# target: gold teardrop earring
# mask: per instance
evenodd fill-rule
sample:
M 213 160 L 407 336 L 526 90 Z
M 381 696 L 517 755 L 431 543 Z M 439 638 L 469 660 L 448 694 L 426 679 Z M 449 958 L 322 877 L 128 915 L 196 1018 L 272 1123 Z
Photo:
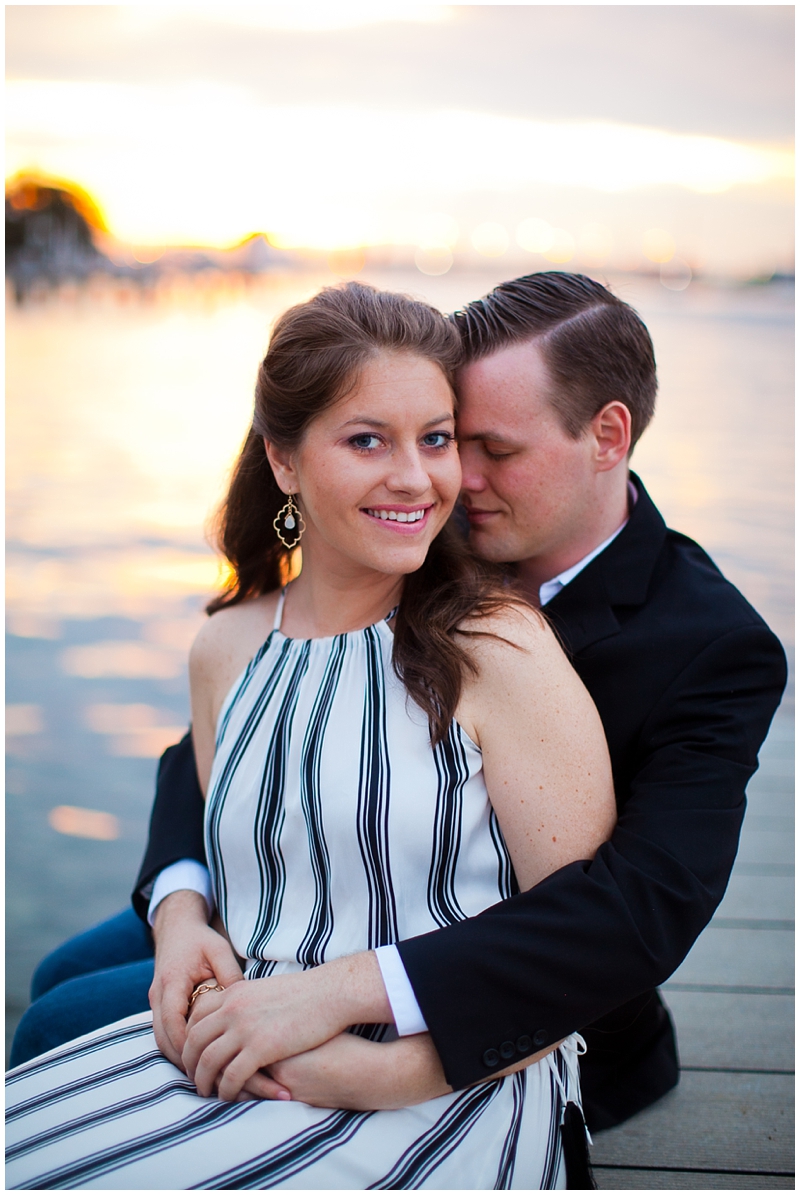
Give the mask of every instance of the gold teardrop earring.
M 273 522 L 273 526 L 280 541 L 287 550 L 292 550 L 298 545 L 305 530 L 305 523 L 298 507 L 294 501 L 294 495 L 289 494 L 287 502 L 279 511 Z M 296 532 L 295 536 L 290 540 L 286 538 L 285 532 L 291 533 Z

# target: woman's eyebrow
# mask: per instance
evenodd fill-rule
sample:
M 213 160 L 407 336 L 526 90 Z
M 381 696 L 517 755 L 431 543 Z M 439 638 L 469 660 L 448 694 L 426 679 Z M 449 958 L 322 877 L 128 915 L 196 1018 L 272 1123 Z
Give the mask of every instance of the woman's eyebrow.
M 392 426 L 389 422 L 380 420 L 373 417 L 364 415 L 366 416 L 356 416 L 348 420 L 340 426 L 343 428 L 356 424 L 365 425 L 377 428 L 384 429 Z M 454 421 L 455 417 L 453 413 L 449 411 L 434 418 L 426 422 L 422 427 L 427 428 L 446 421 Z
M 340 427 L 347 427 L 356 424 L 364 424 L 375 427 L 384 428 L 391 426 L 388 422 L 379 420 L 373 417 L 364 415 L 366 416 L 356 416 L 344 422 Z

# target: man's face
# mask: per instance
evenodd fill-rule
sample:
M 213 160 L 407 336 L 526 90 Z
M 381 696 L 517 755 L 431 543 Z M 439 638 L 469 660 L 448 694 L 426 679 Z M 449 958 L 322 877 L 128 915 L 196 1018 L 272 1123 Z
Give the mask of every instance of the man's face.
M 460 369 L 457 379 L 459 440 L 463 474 L 462 500 L 470 519 L 472 547 L 483 557 L 497 562 L 557 558 L 585 535 L 587 514 L 593 501 L 595 473 L 592 463 L 593 442 L 590 434 L 575 440 L 566 433 L 548 397 L 554 387 L 537 344 L 530 342 L 512 345 Z

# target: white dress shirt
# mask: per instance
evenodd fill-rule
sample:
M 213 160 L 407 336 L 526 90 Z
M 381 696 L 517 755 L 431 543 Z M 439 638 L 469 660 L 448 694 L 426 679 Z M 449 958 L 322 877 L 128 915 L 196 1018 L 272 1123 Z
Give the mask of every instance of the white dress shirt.
M 215 905 L 209 871 L 205 866 L 193 859 L 183 859 L 163 869 L 158 875 L 152 887 L 147 917 L 148 923 L 152 927 L 157 906 L 169 895 L 178 890 L 191 890 L 201 894 L 207 904 L 209 921 L 214 913 Z
M 543 583 L 539 589 L 540 606 L 544 607 L 547 603 L 584 569 L 594 559 L 612 543 L 625 527 L 628 519 L 607 539 L 576 564 L 565 570 L 553 579 Z
M 427 1026 L 396 946 L 388 945 L 375 949 L 376 956 L 399 1037 L 408 1036 L 427 1031 Z M 193 860 L 182 860 L 162 870 L 156 878 L 148 910 L 148 921 L 152 927 L 156 906 L 174 891 L 187 889 L 199 892 L 205 899 L 211 916 L 214 910 L 214 905 L 209 872 L 204 866 Z M 539 590 L 540 604 L 544 606 L 613 542 L 627 524 L 627 518 L 614 533 L 577 563 L 541 585 Z M 628 482 L 631 505 L 635 504 L 638 496 L 634 486 Z

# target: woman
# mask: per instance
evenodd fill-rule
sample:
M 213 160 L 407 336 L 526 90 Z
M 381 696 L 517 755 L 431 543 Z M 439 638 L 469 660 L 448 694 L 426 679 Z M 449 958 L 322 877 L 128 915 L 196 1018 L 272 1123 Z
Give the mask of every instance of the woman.
M 508 1077 L 426 1099 L 437 1058 L 420 1034 L 420 1103 L 396 1108 L 390 1075 L 399 1047 L 387 1026 L 360 1026 L 360 1035 L 338 1033 L 335 997 L 307 1013 L 309 1053 L 285 1062 L 270 1034 L 270 1008 L 293 1000 L 307 967 L 346 986 L 355 974 L 349 957 L 471 915 L 511 893 L 514 879 L 525 889 L 568 862 L 592 856 L 613 826 L 614 806 L 606 743 L 593 705 L 543 622 L 471 558 L 447 522 L 460 488 L 451 378 L 460 354 L 456 335 L 437 312 L 411 300 L 351 284 L 322 292 L 279 319 L 258 379 L 254 420 L 226 500 L 221 539 L 234 576 L 193 648 L 190 667 L 194 736 L 199 775 L 207 793 L 206 838 L 218 909 L 249 980 L 216 992 L 213 980 L 196 993 L 183 1057 L 188 1079 L 156 1051 L 149 1017 L 133 1017 L 18 1069 L 10 1078 L 9 1186 L 41 1188 L 550 1188 L 564 1185 L 559 1125 L 566 1100 L 579 1100 L 575 1038 L 528 1056 Z M 292 551 L 303 539 L 300 577 L 284 586 Z M 238 1101 L 247 1090 L 279 1099 Z

